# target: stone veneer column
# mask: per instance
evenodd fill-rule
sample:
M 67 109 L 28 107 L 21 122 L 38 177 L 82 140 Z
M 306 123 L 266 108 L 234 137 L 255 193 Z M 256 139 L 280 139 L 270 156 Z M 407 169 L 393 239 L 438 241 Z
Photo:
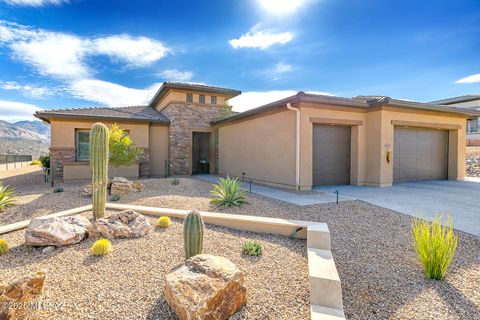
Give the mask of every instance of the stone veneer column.
M 142 177 L 149 177 L 150 175 L 150 168 L 151 170 L 150 161 L 150 153 L 149 148 L 143 148 L 144 153 L 142 155 L 140 158 L 139 163 L 139 176 Z
M 223 105 L 216 105 L 185 103 L 172 103 L 161 111 L 171 120 L 169 128 L 169 173 L 172 175 L 191 175 L 191 151 L 192 130 L 199 129 L 213 129 L 210 123 L 213 120 L 227 115 L 232 112 Z M 210 159 L 215 161 L 216 165 L 213 171 L 217 172 L 218 160 L 218 145 L 215 141 L 215 159 Z
M 65 163 L 72 162 L 76 160 L 76 148 L 55 148 L 51 147 L 50 150 L 50 161 L 51 167 L 55 168 L 55 180 L 59 181 L 63 181 L 63 168 Z

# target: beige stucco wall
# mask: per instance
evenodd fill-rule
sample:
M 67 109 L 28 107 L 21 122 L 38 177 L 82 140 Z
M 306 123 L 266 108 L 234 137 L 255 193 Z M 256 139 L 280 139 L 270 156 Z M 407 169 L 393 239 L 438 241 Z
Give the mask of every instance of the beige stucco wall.
M 80 129 L 85 129 L 89 130 L 94 123 L 99 121 L 80 121 L 58 120 L 51 120 L 51 148 L 75 148 L 76 145 L 75 140 L 75 130 Z M 147 148 L 149 147 L 149 123 L 136 123 L 114 122 L 107 122 L 101 121 L 110 128 L 112 124 L 117 123 L 121 129 L 128 130 L 131 138 L 138 147 Z
M 247 177 L 259 181 L 292 186 L 295 186 L 295 113 L 291 111 L 283 111 L 281 112 L 231 124 L 219 128 L 219 174 L 241 176 L 244 171 Z
M 186 93 L 192 93 L 193 97 L 193 103 L 199 103 L 199 95 L 205 95 L 205 104 L 211 104 L 211 96 L 217 96 L 217 105 L 224 105 L 226 100 L 225 96 L 204 92 L 195 91 L 181 90 L 169 90 L 168 92 L 156 106 L 157 111 L 162 109 L 172 102 L 186 102 Z
M 165 172 L 165 161 L 168 160 L 168 131 L 169 133 L 168 126 L 162 125 L 151 125 L 149 129 L 150 141 L 150 160 L 151 176 L 156 177 L 160 177 L 164 176 Z

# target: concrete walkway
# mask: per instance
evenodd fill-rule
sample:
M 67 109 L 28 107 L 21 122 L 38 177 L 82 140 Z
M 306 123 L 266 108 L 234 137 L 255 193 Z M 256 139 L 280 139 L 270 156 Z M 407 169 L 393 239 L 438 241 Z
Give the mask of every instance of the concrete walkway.
M 336 201 L 336 195 L 332 191 L 309 193 L 303 194 L 292 192 L 284 191 L 279 189 L 257 184 L 253 183 L 252 186 L 252 193 L 275 199 L 286 202 L 292 204 L 301 206 L 324 203 L 328 203 Z M 199 179 L 213 183 L 217 182 L 218 176 L 207 175 L 195 175 L 194 177 Z M 243 182 L 242 187 L 247 190 L 249 190 L 249 182 Z M 343 198 L 340 200 L 352 200 L 349 198 Z
M 480 235 L 480 183 L 472 181 L 447 181 L 449 180 L 399 183 L 391 187 L 383 188 L 377 188 L 361 186 L 329 186 L 315 187 L 314 190 L 320 192 L 331 192 L 338 189 L 343 198 L 359 199 L 380 206 L 413 216 L 419 215 L 425 218 L 431 219 L 437 214 L 450 214 L 453 218 L 454 228 L 476 235 Z

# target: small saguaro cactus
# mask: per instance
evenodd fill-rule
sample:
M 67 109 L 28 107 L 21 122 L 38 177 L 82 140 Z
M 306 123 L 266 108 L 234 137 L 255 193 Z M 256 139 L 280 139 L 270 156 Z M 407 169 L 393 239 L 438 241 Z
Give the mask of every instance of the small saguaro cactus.
M 194 210 L 189 212 L 185 219 L 184 224 L 184 239 L 185 259 L 189 259 L 191 257 L 202 253 L 203 247 L 203 243 L 204 225 L 203 220 L 201 215 L 198 211 Z
M 103 123 L 95 123 L 90 130 L 89 142 L 90 164 L 92 172 L 92 202 L 94 219 L 96 220 L 105 216 L 105 208 L 107 191 L 108 177 L 109 134 L 108 129 Z

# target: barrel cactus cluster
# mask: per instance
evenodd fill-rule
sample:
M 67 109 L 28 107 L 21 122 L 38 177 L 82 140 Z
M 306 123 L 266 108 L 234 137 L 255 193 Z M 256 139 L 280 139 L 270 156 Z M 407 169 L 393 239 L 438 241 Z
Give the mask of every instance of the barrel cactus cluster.
M 96 256 L 101 256 L 106 255 L 110 253 L 112 249 L 112 246 L 109 240 L 105 239 L 99 239 L 101 240 L 97 240 L 93 245 L 91 249 L 93 255 Z
M 108 178 L 109 134 L 108 128 L 103 123 L 95 123 L 91 129 L 89 139 L 90 164 L 92 172 L 92 197 L 93 213 L 95 220 L 105 217 L 106 198 L 107 194 Z
M 184 239 L 185 259 L 189 259 L 189 258 L 202 253 L 203 249 L 204 222 L 201 215 L 198 211 L 194 210 L 188 213 L 185 219 L 184 224 Z

